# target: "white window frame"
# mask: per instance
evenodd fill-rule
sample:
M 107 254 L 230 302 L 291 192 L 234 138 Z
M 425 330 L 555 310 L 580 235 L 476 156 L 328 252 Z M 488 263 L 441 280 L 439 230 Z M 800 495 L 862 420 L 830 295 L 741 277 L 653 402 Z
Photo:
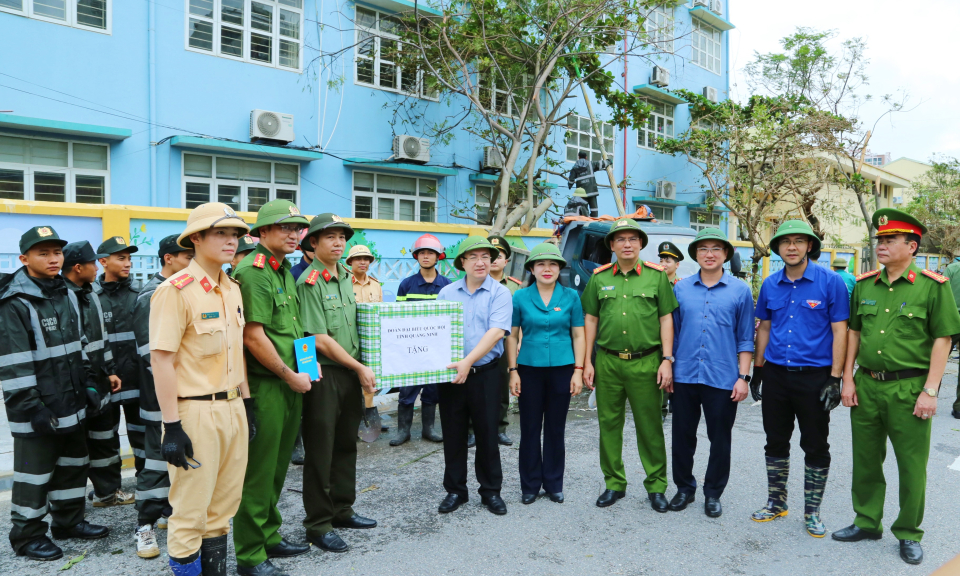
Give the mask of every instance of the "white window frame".
M 416 88 L 413 92 L 403 89 L 403 71 L 400 66 L 392 62 L 381 58 L 381 41 L 385 40 L 397 42 L 399 47 L 399 36 L 386 31 L 381 30 L 380 22 L 382 18 L 393 18 L 395 15 L 366 6 L 355 6 L 354 84 L 358 85 L 434 101 L 439 101 L 439 91 L 429 95 L 425 90 L 426 86 L 424 80 L 426 73 L 422 70 L 417 71 Z M 394 73 L 395 87 L 381 86 L 381 63 L 394 66 Z M 359 65 L 360 60 L 368 60 L 372 62 L 374 78 L 372 83 L 360 80 Z M 374 14 L 376 19 L 376 27 L 372 28 L 360 24 L 357 11 L 363 10 Z M 373 42 L 372 56 L 361 56 L 360 51 L 361 42 Z M 371 37 L 368 41 L 360 37 L 365 34 Z
M 295 73 L 302 73 L 305 42 L 304 38 L 305 34 L 303 2 L 307 0 L 300 0 L 300 8 L 286 4 L 283 0 L 242 0 L 244 9 L 242 25 L 223 21 L 223 0 L 200 0 L 210 2 L 213 6 L 213 18 L 191 13 L 191 3 L 198 0 L 184 0 L 184 48 L 188 51 Z M 212 49 L 208 50 L 190 45 L 190 31 L 191 21 L 197 21 L 212 25 Z M 266 62 L 251 58 L 251 33 L 271 37 L 271 62 Z M 254 3 L 271 6 L 273 11 L 270 32 L 252 27 L 252 7 Z M 222 51 L 222 28 L 238 30 L 242 32 L 242 49 L 240 57 Z M 299 15 L 299 38 L 295 39 L 280 34 L 280 10 Z M 283 41 L 296 43 L 298 47 L 297 67 L 290 67 L 280 64 L 280 46 Z
M 104 194 L 103 205 L 110 204 L 110 181 L 111 151 L 109 145 L 96 142 L 78 141 L 53 138 L 37 138 L 8 133 L 0 132 L 0 136 L 6 136 L 32 140 L 44 140 L 68 143 L 68 152 L 67 167 L 50 166 L 34 164 L 23 164 L 4 162 L 0 161 L 0 170 L 24 171 L 24 201 L 35 201 L 34 177 L 35 173 L 65 173 L 65 203 L 76 203 L 76 176 L 83 176 L 104 177 Z M 73 168 L 74 144 L 79 144 L 101 146 L 107 148 L 107 169 L 103 170 L 84 168 Z
M 360 197 L 371 198 L 371 218 L 379 220 L 404 221 L 399 219 L 400 200 L 414 201 L 414 222 L 421 222 L 421 202 L 433 203 L 435 223 L 438 214 L 439 202 L 439 181 L 431 178 L 424 178 L 417 175 L 405 174 L 389 174 L 354 170 L 352 177 L 352 205 L 353 217 L 358 218 L 356 210 L 356 199 Z M 377 179 L 381 176 L 397 176 L 416 179 L 417 183 L 416 195 L 409 195 L 378 193 Z M 369 174 L 373 176 L 373 192 L 356 190 L 356 176 L 359 173 Z M 394 214 L 387 218 L 380 215 L 378 201 L 381 198 L 394 200 Z M 433 186 L 436 191 L 435 197 L 421 196 L 420 192 L 423 185 Z
M 106 11 L 105 28 L 99 28 L 78 23 L 77 12 L 78 0 L 65 0 L 65 18 L 61 20 L 37 13 L 33 4 L 41 0 L 20 0 L 21 4 L 20 10 L 6 6 L 0 5 L 0 11 L 42 21 L 108 35 L 112 35 L 112 10 L 113 0 L 105 0 Z
M 181 206 L 187 209 L 187 185 L 191 183 L 209 184 L 209 202 L 218 202 L 218 185 L 237 186 L 241 187 L 241 197 L 238 211 L 248 211 L 248 188 L 269 188 L 268 201 L 276 199 L 277 190 L 295 190 L 293 203 L 299 206 L 300 202 L 300 192 L 302 179 L 301 166 L 295 162 L 277 162 L 255 158 L 246 158 L 212 154 L 198 153 L 194 151 L 183 151 L 181 155 Z M 271 175 L 270 182 L 258 182 L 242 180 L 233 180 L 217 177 L 216 163 L 218 158 L 224 158 L 232 160 L 251 160 L 269 163 L 271 167 Z M 186 176 L 185 155 L 190 155 L 211 157 L 211 177 Z M 297 172 L 297 185 L 276 183 L 276 165 L 283 165 L 296 166 Z
M 691 210 L 689 213 L 689 226 L 693 229 L 699 232 L 701 230 L 707 228 L 719 228 L 722 224 L 723 215 L 719 212 L 713 211 L 715 212 L 697 211 Z M 702 215 L 704 217 L 704 221 L 699 220 Z
M 717 75 L 721 74 L 722 69 L 723 53 L 722 32 L 697 18 L 693 18 L 691 34 L 691 63 Z M 713 47 L 715 53 L 711 54 L 709 48 Z
M 647 202 L 647 203 L 640 202 L 635 204 L 638 210 L 641 205 L 645 205 L 650 208 L 653 215 L 659 223 L 673 224 L 674 218 L 675 208 L 671 206 L 660 205 Z M 656 215 L 659 210 L 660 212 L 660 216 Z
M 475 206 L 474 213 L 474 217 L 479 221 L 486 222 L 493 212 L 493 207 L 494 185 L 475 184 L 474 189 L 474 202 Z M 481 213 L 479 208 L 484 205 L 481 201 L 481 188 L 487 190 L 487 198 L 488 202 L 486 204 L 487 218 L 481 218 Z
M 656 7 L 648 14 L 644 25 L 650 43 L 654 45 L 659 51 L 670 53 L 674 52 L 675 28 L 675 22 L 673 14 L 673 9 L 661 5 Z
M 646 123 L 641 129 L 637 131 L 637 147 L 652 150 L 656 148 L 647 145 L 647 140 L 644 136 L 647 134 L 653 134 L 655 138 L 659 136 L 673 137 L 676 133 L 676 106 L 671 104 L 654 100 L 646 99 L 646 102 L 654 106 L 663 106 L 664 113 L 655 110 L 650 112 Z M 669 115 L 665 114 L 667 110 L 671 111 Z M 652 121 L 653 127 L 650 126 Z
M 567 117 L 566 130 L 566 161 L 571 162 L 576 162 L 576 157 L 571 160 L 570 156 L 573 149 L 575 157 L 580 151 L 587 151 L 589 161 L 600 161 L 602 157 L 599 148 L 593 148 L 596 138 L 588 117 L 572 114 Z M 599 122 L 604 148 L 609 143 L 609 149 L 605 149 L 608 157 L 612 156 L 616 141 L 616 131 L 612 124 L 604 122 Z M 580 145 L 581 136 L 587 136 L 591 145 L 588 149 Z M 570 124 L 571 118 L 576 118 L 577 128 L 573 128 Z M 576 144 L 569 141 L 572 134 L 577 138 Z M 587 125 L 587 129 L 583 131 L 584 120 Z M 610 136 L 606 136 L 609 131 Z

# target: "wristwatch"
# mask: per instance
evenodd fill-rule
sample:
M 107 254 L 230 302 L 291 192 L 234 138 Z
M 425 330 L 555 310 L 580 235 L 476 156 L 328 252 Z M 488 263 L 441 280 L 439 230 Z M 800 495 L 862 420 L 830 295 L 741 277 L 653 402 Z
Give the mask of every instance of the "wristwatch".
M 751 383 L 750 382 L 752 378 L 749 374 L 741 374 L 740 373 L 739 378 L 743 380 L 747 383 Z
M 923 390 L 926 393 L 931 397 L 936 398 L 938 395 L 938 390 L 936 389 L 924 387 Z
M 518 368 L 516 367 L 508 367 L 508 372 L 513 372 L 518 370 Z
M 663 356 L 663 360 L 667 360 L 674 364 L 675 361 L 675 357 L 673 356 Z

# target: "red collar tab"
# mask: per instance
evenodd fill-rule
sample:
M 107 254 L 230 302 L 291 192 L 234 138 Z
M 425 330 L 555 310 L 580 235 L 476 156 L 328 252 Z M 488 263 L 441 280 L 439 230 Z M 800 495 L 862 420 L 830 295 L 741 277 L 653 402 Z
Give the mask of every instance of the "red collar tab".
M 914 283 L 917 276 L 914 270 L 909 270 L 907 276 L 907 278 L 910 283 Z
M 313 285 L 316 283 L 317 279 L 319 276 L 319 272 L 316 270 L 312 270 L 305 281 L 306 284 Z
M 252 265 L 257 268 L 263 269 L 265 265 L 265 255 L 261 253 L 256 255 Z
M 172 280 L 171 279 L 171 284 L 178 289 L 181 290 L 195 280 L 190 274 L 184 274 Z
M 324 269 L 321 274 L 321 275 L 326 282 L 328 282 L 331 280 L 332 276 L 326 268 L 324 268 Z
M 904 234 L 915 234 L 922 237 L 922 231 L 915 225 L 904 221 L 889 220 L 885 223 L 881 223 L 878 228 L 877 235 Z
M 613 267 L 612 272 L 614 276 L 618 273 L 618 264 L 614 264 Z
M 213 288 L 213 287 L 210 281 L 205 277 L 200 281 L 200 284 L 204 290 L 205 292 L 209 293 Z
M 276 271 L 280 266 L 280 262 L 278 262 L 274 256 L 271 256 L 269 260 L 268 259 L 268 263 L 272 268 L 272 269 Z M 263 256 L 262 254 L 258 256 Z

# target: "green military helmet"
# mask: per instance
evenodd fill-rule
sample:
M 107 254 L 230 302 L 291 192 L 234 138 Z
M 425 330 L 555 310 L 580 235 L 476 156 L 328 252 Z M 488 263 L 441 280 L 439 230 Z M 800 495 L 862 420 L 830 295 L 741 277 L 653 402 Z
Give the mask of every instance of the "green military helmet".
M 723 243 L 727 251 L 726 257 L 724 262 L 730 261 L 734 252 L 734 248 L 725 235 L 720 229 L 714 228 L 704 228 L 699 231 L 694 239 L 688 247 L 688 253 L 692 259 L 697 260 L 697 245 L 700 241 L 709 240 L 715 240 Z
M 505 238 L 501 236 L 497 235 L 491 235 L 486 238 L 495 247 L 504 252 L 506 259 L 510 259 L 512 255 L 512 250 L 509 244 Z
M 667 241 L 660 243 L 658 250 L 658 256 L 662 257 L 665 256 L 672 257 L 679 262 L 685 259 L 682 252 L 674 243 Z
M 883 208 L 875 211 L 872 217 L 873 226 L 877 229 L 877 236 L 885 235 L 904 234 L 916 234 L 921 237 L 927 233 L 927 229 L 921 222 L 911 215 L 899 210 L 891 208 Z
M 835 258 L 831 266 L 831 267 L 835 268 L 839 268 L 846 269 L 849 263 L 845 258 Z
M 129 245 L 125 239 L 121 236 L 114 236 L 104 241 L 97 249 L 97 253 L 108 255 L 123 252 L 134 253 L 138 251 L 138 247 L 133 245 Z
M 61 239 L 53 228 L 49 226 L 37 226 L 26 231 L 21 237 L 19 244 L 21 254 L 25 254 L 34 246 L 40 243 L 47 242 L 56 242 L 62 248 L 69 243 Z
M 611 240 L 616 233 L 626 230 L 638 231 L 641 241 L 641 250 L 645 248 L 648 242 L 648 236 L 641 228 L 639 224 L 634 220 L 630 218 L 618 218 L 611 226 L 610 230 L 607 234 L 604 241 L 607 248 L 611 248 Z
M 813 248 L 809 253 L 810 260 L 814 261 L 818 260 L 821 252 L 821 240 L 813 231 L 809 224 L 803 220 L 796 219 L 789 220 L 781 224 L 770 241 L 770 250 L 779 256 L 779 239 L 787 235 L 801 234 L 809 236 L 813 244 Z
M 550 242 L 543 242 L 532 249 L 529 257 L 524 264 L 525 269 L 530 271 L 533 265 L 536 261 L 549 260 L 555 261 L 559 263 L 561 268 L 564 268 L 567 264 L 565 259 L 563 258 L 559 249 L 556 245 Z
M 297 206 L 293 203 L 284 199 L 275 199 L 263 205 L 257 213 L 257 219 L 255 223 L 251 228 L 249 234 L 255 237 L 259 237 L 259 228 L 270 225 L 277 224 L 300 224 L 306 227 L 311 224 L 300 212 Z
M 353 228 L 340 217 L 332 213 L 324 213 L 316 216 L 310 221 L 308 230 L 304 240 L 310 240 L 309 238 L 322 231 L 332 228 L 339 228 L 343 229 L 347 242 L 351 239 L 354 234 Z M 309 241 L 306 244 L 310 245 Z
M 479 249 L 488 249 L 492 260 L 499 256 L 499 250 L 490 243 L 485 237 L 479 236 L 469 236 L 461 242 L 458 254 L 454 261 L 454 265 L 457 270 L 464 271 L 462 263 L 462 259 L 465 254 L 471 251 Z
M 239 254 L 245 252 L 249 252 L 255 249 L 257 245 L 253 238 L 251 234 L 246 234 L 238 239 L 238 247 L 235 254 Z
M 586 198 L 587 194 L 585 189 L 581 187 L 577 187 L 573 195 L 575 197 L 581 197 Z

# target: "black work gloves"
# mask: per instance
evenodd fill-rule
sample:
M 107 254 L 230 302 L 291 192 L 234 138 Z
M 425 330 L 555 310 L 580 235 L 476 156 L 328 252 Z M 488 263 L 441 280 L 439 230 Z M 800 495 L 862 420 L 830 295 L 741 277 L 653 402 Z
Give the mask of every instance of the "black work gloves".
M 192 442 L 183 429 L 180 421 L 163 424 L 164 431 L 161 448 L 161 453 L 164 460 L 170 464 L 188 470 L 190 466 L 188 465 L 187 458 L 193 458 L 193 451 Z
M 48 407 L 41 405 L 39 409 L 31 415 L 31 424 L 34 431 L 43 434 L 54 434 L 59 424 L 59 420 L 53 412 Z
M 243 401 L 246 414 L 249 432 L 249 442 L 253 441 L 257 433 L 256 402 L 254 398 L 244 398 Z
M 821 391 L 820 400 L 824 402 L 824 410 L 830 412 L 840 404 L 841 394 L 841 377 L 829 376 Z
M 752 378 L 749 384 L 751 395 L 754 401 L 760 401 L 762 397 L 760 391 L 762 383 L 762 366 L 754 366 Z

